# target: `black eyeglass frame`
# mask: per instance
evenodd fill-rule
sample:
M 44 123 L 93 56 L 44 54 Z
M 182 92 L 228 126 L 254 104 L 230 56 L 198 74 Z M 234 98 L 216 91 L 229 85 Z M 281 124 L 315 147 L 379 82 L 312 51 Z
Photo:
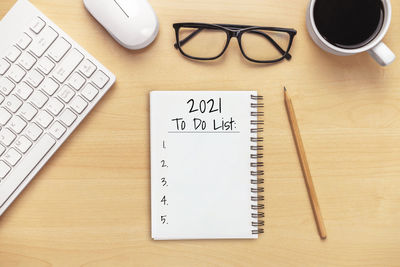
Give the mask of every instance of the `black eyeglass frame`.
M 227 24 L 218 24 L 196 23 L 176 23 L 172 25 L 175 30 L 176 42 L 173 46 L 177 49 L 186 57 L 197 60 L 214 60 L 222 56 L 225 52 L 229 45 L 230 41 L 233 37 L 237 38 L 240 50 L 243 56 L 248 60 L 252 62 L 259 63 L 274 63 L 284 60 L 282 59 L 290 60 L 292 56 L 289 53 L 290 49 L 292 46 L 294 38 L 297 33 L 296 29 L 273 27 L 264 27 L 243 25 Z M 281 32 L 287 33 L 290 37 L 288 46 L 285 50 L 281 47 L 268 35 L 262 32 L 257 32 L 265 36 L 283 56 L 279 58 L 272 60 L 265 60 L 265 61 L 253 59 L 247 56 L 242 46 L 241 39 L 243 34 L 250 31 L 254 31 L 256 30 L 261 30 Z M 220 30 L 226 33 L 227 37 L 225 46 L 220 54 L 214 57 L 196 57 L 186 54 L 183 50 L 181 46 L 183 45 L 192 38 L 199 33 L 202 29 L 215 29 Z M 194 28 L 199 28 L 181 41 L 179 38 L 179 30 L 183 27 Z

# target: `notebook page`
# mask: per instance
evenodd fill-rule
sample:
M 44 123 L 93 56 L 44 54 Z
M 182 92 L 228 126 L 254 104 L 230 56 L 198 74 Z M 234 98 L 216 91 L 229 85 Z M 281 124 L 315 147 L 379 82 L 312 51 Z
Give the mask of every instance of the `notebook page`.
M 252 202 L 251 183 L 250 152 L 250 138 L 257 135 L 250 132 L 251 111 L 256 111 L 250 107 L 252 94 L 257 96 L 257 92 L 249 91 L 221 92 L 217 91 L 198 91 L 194 92 L 184 91 L 169 92 L 153 91 L 150 95 L 151 117 L 151 190 L 152 212 L 152 238 L 157 239 L 204 239 L 227 238 L 258 238 L 251 231 L 258 229 L 252 226 L 253 220 L 251 214 L 255 212 L 251 209 Z

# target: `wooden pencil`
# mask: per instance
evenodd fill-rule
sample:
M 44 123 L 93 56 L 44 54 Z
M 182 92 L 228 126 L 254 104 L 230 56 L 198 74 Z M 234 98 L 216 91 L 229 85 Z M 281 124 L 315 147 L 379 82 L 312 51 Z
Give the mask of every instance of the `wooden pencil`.
M 290 96 L 289 96 L 286 88 L 285 86 L 284 91 L 285 104 L 289 119 L 292 131 L 293 136 L 296 146 L 297 151 L 301 166 L 307 189 L 311 204 L 314 216 L 318 230 L 321 239 L 326 239 L 327 235 L 325 227 L 321 213 L 315 189 L 313 183 L 310 170 L 308 164 L 303 144 L 294 110 Z

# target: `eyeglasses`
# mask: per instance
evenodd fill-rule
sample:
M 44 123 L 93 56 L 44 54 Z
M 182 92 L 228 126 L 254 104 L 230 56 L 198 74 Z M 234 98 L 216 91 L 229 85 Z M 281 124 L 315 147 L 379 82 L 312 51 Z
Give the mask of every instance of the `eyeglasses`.
M 173 25 L 176 35 L 176 42 L 174 46 L 185 56 L 192 59 L 201 60 L 213 60 L 218 58 L 223 55 L 227 48 L 232 37 L 236 37 L 238 41 L 240 49 L 244 57 L 250 61 L 258 63 L 273 63 L 278 62 L 284 59 L 290 60 L 292 56 L 289 53 L 294 37 L 298 32 L 292 29 L 269 27 L 261 27 L 240 25 L 222 24 L 188 23 L 177 23 Z

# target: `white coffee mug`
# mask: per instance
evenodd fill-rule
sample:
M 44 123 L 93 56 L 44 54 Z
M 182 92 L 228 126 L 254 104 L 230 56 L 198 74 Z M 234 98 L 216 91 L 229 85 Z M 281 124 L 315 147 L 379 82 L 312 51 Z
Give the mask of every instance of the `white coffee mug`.
M 360 53 L 367 51 L 379 64 L 383 66 L 387 66 L 395 60 L 395 55 L 382 41 L 382 40 L 387 32 L 391 21 L 391 12 L 392 12 L 390 0 L 381 0 L 384 8 L 384 19 L 383 24 L 380 31 L 374 39 L 365 45 L 361 47 L 354 49 L 346 49 L 335 46 L 324 39 L 317 29 L 314 18 L 314 7 L 317 0 L 310 0 L 310 2 L 307 11 L 307 15 L 306 20 L 308 32 L 315 43 L 324 50 L 328 52 L 336 55 L 345 56 L 352 55 Z

